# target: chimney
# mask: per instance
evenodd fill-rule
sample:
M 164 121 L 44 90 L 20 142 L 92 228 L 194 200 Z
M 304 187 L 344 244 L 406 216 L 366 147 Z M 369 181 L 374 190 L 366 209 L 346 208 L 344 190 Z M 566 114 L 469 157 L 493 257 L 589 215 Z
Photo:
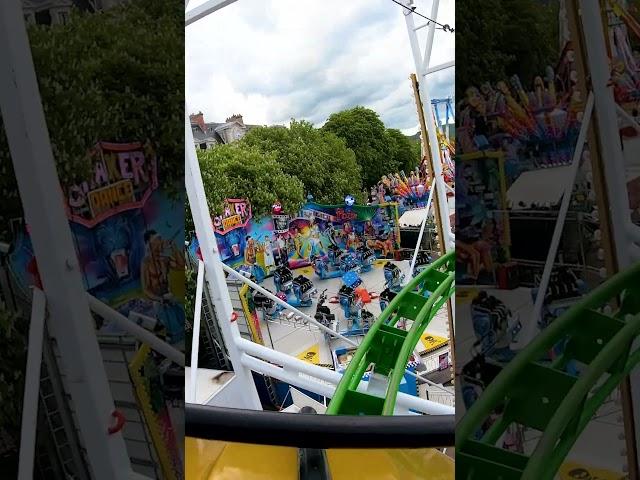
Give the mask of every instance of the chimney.
M 203 132 L 206 132 L 206 125 L 205 125 L 203 113 L 201 111 L 197 114 L 191 114 L 190 117 L 190 121 L 192 125 L 197 124 Z
M 234 122 L 234 121 L 239 123 L 244 126 L 243 117 L 241 114 L 235 114 L 225 120 L 225 122 L 229 123 L 230 122 Z

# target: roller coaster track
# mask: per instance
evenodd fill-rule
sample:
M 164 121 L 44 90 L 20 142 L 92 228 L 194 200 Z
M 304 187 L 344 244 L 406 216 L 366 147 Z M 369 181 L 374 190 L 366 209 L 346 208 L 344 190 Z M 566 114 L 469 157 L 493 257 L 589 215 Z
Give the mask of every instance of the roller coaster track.
M 407 284 L 390 303 L 370 329 L 348 366 L 338 386 L 327 410 L 327 414 L 378 415 L 393 415 L 399 387 L 404 376 L 407 363 L 423 332 L 442 306 L 454 294 L 455 260 L 455 253 L 451 252 L 439 258 Z M 358 391 L 358 387 L 365 373 L 372 364 L 373 368 L 370 376 L 367 392 Z M 412 320 L 413 323 L 409 331 L 394 327 L 401 318 Z M 384 386 L 384 397 L 371 393 L 375 386 Z
M 580 435 L 604 401 L 640 361 L 640 348 L 633 342 L 640 334 L 640 264 L 613 277 L 584 298 L 546 328 L 506 366 L 488 386 L 460 421 L 456 430 L 456 472 L 462 479 L 543 480 L 552 479 Z M 523 454 L 503 449 L 497 445 L 504 432 L 512 423 L 542 432 L 530 454 Z M 552 361 L 544 360 L 552 347 L 566 341 L 563 353 Z M 491 416 L 494 422 L 483 434 L 480 429 Z M 567 372 L 567 365 L 578 366 L 579 374 L 573 375 Z M 619 305 L 613 313 L 602 313 L 609 311 L 612 304 Z

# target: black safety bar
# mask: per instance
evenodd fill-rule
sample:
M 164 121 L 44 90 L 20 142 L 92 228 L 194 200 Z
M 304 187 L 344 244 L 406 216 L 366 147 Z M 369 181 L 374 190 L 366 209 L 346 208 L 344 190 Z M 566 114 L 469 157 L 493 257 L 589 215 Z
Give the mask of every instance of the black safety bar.
M 361 416 L 336 416 L 330 415 L 270 412 L 185 404 L 185 433 L 187 437 L 233 442 L 305 448 L 327 449 L 332 448 L 378 448 L 382 449 L 397 448 L 431 448 L 452 446 L 455 442 L 455 415 Z

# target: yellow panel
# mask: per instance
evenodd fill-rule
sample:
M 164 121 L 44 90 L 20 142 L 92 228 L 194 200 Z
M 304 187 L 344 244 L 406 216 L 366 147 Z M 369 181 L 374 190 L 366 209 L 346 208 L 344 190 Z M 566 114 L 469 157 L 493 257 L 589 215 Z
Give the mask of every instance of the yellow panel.
M 297 355 L 297 358 L 307 362 L 317 365 L 320 363 L 319 344 L 314 344 L 303 351 Z
M 372 450 L 334 449 L 327 452 L 332 476 L 332 480 L 355 480 L 359 479 L 378 480 L 436 480 L 453 480 L 455 476 L 454 460 L 434 449 L 388 450 Z
M 186 438 L 185 442 L 186 458 L 186 480 L 298 480 L 298 450 L 294 448 L 252 445 Z M 362 478 L 369 480 L 445 480 L 453 480 L 455 475 L 454 461 L 449 457 L 434 449 L 392 450 L 337 449 L 326 451 L 333 480 L 356 480 Z
M 185 445 L 186 480 L 298 480 L 298 450 L 294 448 L 228 443 L 190 438 L 186 438 Z
M 437 349 L 447 344 L 449 340 L 448 338 L 437 336 L 426 332 L 422 335 L 421 340 L 427 351 L 432 351 Z
M 621 480 L 627 478 L 626 474 L 610 471 L 612 470 L 599 469 L 574 462 L 566 462 L 561 466 L 559 471 L 561 480 L 585 479 L 604 480 Z

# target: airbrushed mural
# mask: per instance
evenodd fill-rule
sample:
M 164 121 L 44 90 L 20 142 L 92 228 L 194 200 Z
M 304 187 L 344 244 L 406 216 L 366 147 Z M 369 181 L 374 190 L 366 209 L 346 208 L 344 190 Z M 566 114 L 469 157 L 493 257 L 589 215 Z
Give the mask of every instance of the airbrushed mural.
M 184 228 L 184 196 L 171 197 L 158 187 L 158 175 L 155 155 L 149 146 L 139 143 L 120 144 L 100 143 L 90 153 L 95 163 L 91 177 L 78 184 L 63 188 L 70 225 L 87 291 L 123 314 L 144 323 L 147 328 L 164 332 L 171 343 L 178 344 L 184 340 L 184 257 L 183 250 Z M 17 231 L 11 261 L 12 271 L 21 286 L 39 285 L 40 280 L 28 233 L 28 226 Z M 114 325 L 105 322 L 101 327 L 101 333 L 120 333 Z
M 230 199 L 225 202 L 223 213 L 212 218 L 219 252 L 223 261 L 232 268 L 250 270 L 259 281 L 270 274 L 281 264 L 293 269 L 310 265 L 311 257 L 327 256 L 331 245 L 345 251 L 354 251 L 361 246 L 367 246 L 375 251 L 378 258 L 394 258 L 400 244 L 397 205 L 393 203 L 371 206 L 349 205 L 324 205 L 308 202 L 295 217 L 285 214 L 279 204 L 274 204 L 272 215 L 261 218 L 252 218 L 249 201 L 238 199 Z M 194 259 L 199 255 L 199 243 L 195 238 L 190 245 L 190 252 Z

